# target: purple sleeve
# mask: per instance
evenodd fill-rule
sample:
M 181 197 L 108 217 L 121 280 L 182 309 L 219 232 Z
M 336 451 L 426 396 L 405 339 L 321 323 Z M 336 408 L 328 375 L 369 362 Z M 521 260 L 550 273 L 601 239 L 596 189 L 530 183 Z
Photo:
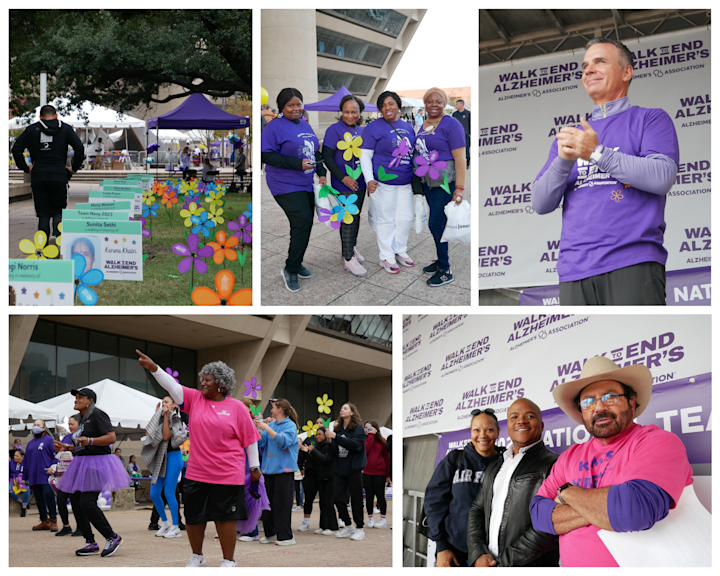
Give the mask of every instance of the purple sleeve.
M 628 184 L 640 190 L 658 195 L 666 195 L 674 183 L 678 170 L 678 165 L 673 159 L 662 154 L 652 154 L 642 157 L 634 156 L 610 149 L 605 149 L 597 165 L 603 170 L 624 184 Z
M 539 214 L 546 214 L 555 210 L 559 205 L 562 199 L 567 186 L 567 179 L 573 169 L 575 162 L 563 159 L 558 156 L 556 156 L 541 176 L 534 182 L 531 194 L 533 208 Z
M 624 483 L 612 486 L 608 492 L 607 507 L 609 521 L 615 532 L 626 532 L 646 530 L 667 516 L 673 501 L 667 492 L 654 483 L 646 480 L 631 480 Z
M 363 142 L 360 149 L 375 150 L 377 142 L 377 138 L 372 127 L 373 127 L 373 123 L 379 120 L 375 120 L 367 125 L 363 131 L 362 136 Z
M 550 534 L 557 535 L 553 525 L 552 516 L 554 509 L 558 504 L 553 500 L 536 494 L 532 500 L 530 506 L 530 511 L 533 528 L 537 531 L 545 532 Z
M 465 148 L 466 141 L 464 129 L 461 123 L 457 119 L 453 118 L 453 122 L 450 123 L 450 126 L 447 132 L 447 138 L 450 150 L 455 150 L 461 148 Z
M 261 152 L 280 152 L 280 146 L 278 142 L 277 131 L 276 127 L 271 129 L 274 123 L 270 122 L 261 133 Z

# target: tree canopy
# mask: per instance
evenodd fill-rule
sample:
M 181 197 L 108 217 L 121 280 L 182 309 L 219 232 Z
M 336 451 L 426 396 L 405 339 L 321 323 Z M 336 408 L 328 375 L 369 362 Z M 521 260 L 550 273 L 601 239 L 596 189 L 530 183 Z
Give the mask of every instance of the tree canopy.
M 214 98 L 230 97 L 237 92 L 250 94 L 252 83 L 252 16 L 250 10 L 10 10 L 10 111 L 18 116 L 39 106 L 39 77 L 42 69 L 48 72 L 47 93 L 49 103 L 57 97 L 69 97 L 70 109 L 85 100 L 124 112 L 153 103 L 162 103 L 194 93 L 202 93 Z M 179 93 L 165 95 L 163 89 L 174 85 L 183 88 Z

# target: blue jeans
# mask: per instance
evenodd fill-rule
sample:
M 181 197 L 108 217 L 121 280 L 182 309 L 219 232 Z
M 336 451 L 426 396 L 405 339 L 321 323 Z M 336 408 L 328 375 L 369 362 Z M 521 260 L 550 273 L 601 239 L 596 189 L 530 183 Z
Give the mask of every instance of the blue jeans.
M 41 521 L 44 521 L 49 518 L 54 520 L 57 516 L 55 494 L 50 485 L 46 483 L 31 486 L 36 502 L 40 516 Z
M 31 493 L 30 489 L 26 490 L 19 495 L 15 494 L 12 489 L 13 487 L 13 482 L 11 481 L 9 482 L 10 492 L 9 491 L 10 497 L 21 503 L 25 507 L 27 506 Z
M 150 494 L 154 504 L 162 520 L 166 521 L 167 519 L 161 494 L 163 490 L 171 513 L 173 525 L 177 526 L 179 522 L 178 504 L 175 494 L 178 478 L 183 466 L 182 452 L 178 450 L 167 453 L 166 472 L 165 477 L 159 477 L 156 483 L 152 485 Z
M 428 226 L 435 242 L 437 254 L 437 261 L 438 269 L 444 272 L 449 272 L 450 268 L 447 242 L 440 243 L 447 221 L 444 210 L 445 206 L 452 200 L 452 194 L 448 194 L 443 188 L 431 188 L 425 183 L 423 183 L 423 189 L 429 208 L 429 215 Z M 455 189 L 455 181 L 449 183 L 449 187 L 452 193 Z

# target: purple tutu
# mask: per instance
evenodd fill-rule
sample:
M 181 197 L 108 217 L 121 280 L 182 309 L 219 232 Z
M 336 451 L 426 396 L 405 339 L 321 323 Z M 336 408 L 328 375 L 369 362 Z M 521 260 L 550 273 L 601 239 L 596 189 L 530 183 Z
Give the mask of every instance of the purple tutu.
M 76 456 L 71 462 L 68 468 L 60 480 L 57 487 L 62 491 L 71 494 L 78 491 L 83 492 L 100 492 L 117 490 L 129 487 L 129 477 L 119 458 L 112 454 L 99 455 Z
M 237 522 L 237 533 L 246 534 L 254 531 L 257 525 L 263 511 L 271 509 L 267 495 L 263 476 L 259 479 L 259 484 L 252 485 L 252 479 L 248 472 L 245 479 L 245 489 L 246 503 L 248 518 Z M 256 498 L 253 494 L 260 496 Z

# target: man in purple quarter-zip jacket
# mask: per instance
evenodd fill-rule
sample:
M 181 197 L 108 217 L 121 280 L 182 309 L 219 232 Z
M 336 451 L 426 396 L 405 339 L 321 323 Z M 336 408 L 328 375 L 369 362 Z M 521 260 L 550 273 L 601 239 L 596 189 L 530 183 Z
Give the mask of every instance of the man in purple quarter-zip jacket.
M 594 105 L 590 120 L 581 119 L 581 126 L 561 128 L 552 145 L 548 159 L 535 181 L 532 192 L 533 209 L 540 214 L 550 213 L 563 204 L 562 230 L 557 268 L 560 280 L 560 304 L 565 305 L 665 305 L 665 267 L 667 252 L 663 245 L 665 226 L 664 213 L 666 196 L 673 184 L 678 170 L 679 152 L 676 132 L 670 116 L 663 110 L 631 106 L 627 94 L 634 73 L 632 52 L 623 44 L 606 38 L 596 38 L 588 42 L 583 62 L 583 84 Z

